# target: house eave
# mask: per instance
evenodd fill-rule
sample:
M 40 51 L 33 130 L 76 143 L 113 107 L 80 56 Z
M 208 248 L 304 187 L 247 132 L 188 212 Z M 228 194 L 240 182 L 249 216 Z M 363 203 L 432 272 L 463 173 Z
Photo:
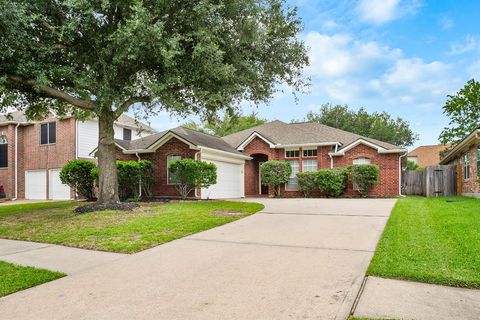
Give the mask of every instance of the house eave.
M 478 128 L 460 142 L 449 152 L 447 154 L 440 162 L 441 165 L 447 164 L 456 157 L 457 154 L 464 151 L 464 148 L 470 146 L 470 144 L 477 142 L 475 141 L 480 141 L 480 128 Z

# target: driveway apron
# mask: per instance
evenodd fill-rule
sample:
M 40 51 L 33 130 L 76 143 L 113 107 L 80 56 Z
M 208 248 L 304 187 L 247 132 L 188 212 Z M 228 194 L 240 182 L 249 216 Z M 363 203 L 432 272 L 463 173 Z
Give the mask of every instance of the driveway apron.
M 265 203 L 265 208 L 262 212 L 232 223 L 181 239 L 33 288 L 0 299 L 0 318 L 7 319 L 245 319 L 346 319 L 349 313 L 376 245 L 395 201 L 388 199 L 243 199 Z

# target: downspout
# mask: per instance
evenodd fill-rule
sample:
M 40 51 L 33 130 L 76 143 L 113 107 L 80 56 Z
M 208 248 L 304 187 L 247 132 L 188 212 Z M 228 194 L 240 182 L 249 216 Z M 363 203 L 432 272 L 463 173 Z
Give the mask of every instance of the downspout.
M 202 196 L 198 194 L 199 189 L 197 188 L 195 188 L 195 197 L 197 198 Z M 198 155 L 199 155 L 201 151 L 197 151 L 199 152 L 196 152 L 194 156 L 195 160 L 198 160 Z
M 406 196 L 402 194 L 401 186 L 402 184 L 402 158 L 406 156 L 408 153 L 409 152 L 405 152 L 404 154 L 399 157 L 399 196 L 402 197 L 406 197 Z
M 15 128 L 15 179 L 15 197 L 11 200 L 17 200 L 18 196 L 18 129 L 20 125 L 20 123 L 18 123 Z
M 141 173 L 139 176 L 139 194 L 138 198 L 140 199 L 142 196 L 142 188 Z M 135 154 L 138 160 L 138 163 L 141 159 L 139 155 L 137 151 Z
M 333 169 L 333 157 L 330 153 L 329 155 L 330 159 L 330 168 Z M 335 152 L 333 153 L 337 153 L 338 149 L 338 144 L 335 144 Z

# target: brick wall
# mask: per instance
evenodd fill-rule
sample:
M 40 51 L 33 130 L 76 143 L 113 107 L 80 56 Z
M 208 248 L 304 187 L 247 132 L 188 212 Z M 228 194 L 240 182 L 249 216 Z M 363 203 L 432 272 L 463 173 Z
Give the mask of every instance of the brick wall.
M 8 167 L 4 168 L 0 168 L 0 186 L 3 186 L 6 194 L 6 198 L 12 198 L 15 196 L 14 191 L 14 176 L 15 168 L 14 164 L 15 156 L 15 125 L 6 125 L 4 126 L 0 126 L 0 135 L 4 135 L 7 137 L 8 145 L 7 153 Z
M 463 154 L 456 158 L 452 163 L 456 164 L 461 166 L 461 170 L 462 188 L 461 193 L 480 193 L 480 185 L 478 173 L 477 162 L 477 146 L 479 146 L 475 144 L 470 147 L 468 151 L 470 154 L 470 179 L 466 180 L 463 178 L 464 170 Z
M 353 164 L 353 159 L 361 157 L 365 157 L 370 159 L 372 164 L 378 165 L 380 169 L 379 183 L 371 189 L 370 196 L 381 197 L 397 196 L 399 193 L 399 154 L 379 154 L 375 149 L 361 144 L 347 151 L 345 156 L 333 157 L 333 161 L 334 167 L 341 167 Z M 254 157 L 257 154 L 263 154 L 267 155 L 269 160 L 285 160 L 285 149 L 272 149 L 261 138 L 255 138 L 245 147 L 244 152 Z M 245 195 L 258 195 L 258 163 L 255 159 L 246 161 L 245 168 Z M 331 150 L 332 146 L 321 146 L 317 148 L 317 156 L 312 159 L 317 159 L 317 165 L 318 169 L 330 168 L 330 158 L 328 154 Z M 303 192 L 296 190 L 287 190 L 282 186 L 282 194 L 286 197 L 299 197 L 303 196 Z M 349 182 L 347 190 L 344 196 L 349 197 L 359 196 L 358 192 L 354 190 L 352 184 Z M 311 159 L 313 157 L 304 158 L 301 147 L 299 158 L 288 158 L 288 160 L 299 160 L 300 171 L 302 171 L 302 160 L 307 159 Z M 273 190 L 269 190 L 269 194 L 273 196 Z M 314 194 L 314 196 L 322 196 L 319 194 Z
M 178 155 L 184 158 L 194 158 L 197 151 L 190 149 L 188 145 L 181 141 L 175 138 L 172 138 L 153 153 L 143 154 L 140 155 L 141 159 L 147 160 L 151 161 L 154 171 L 154 178 L 155 182 L 152 190 L 153 196 L 179 196 L 179 195 L 174 185 L 168 184 L 167 179 L 167 157 L 171 155 Z M 190 195 L 192 197 L 195 195 L 193 191 Z

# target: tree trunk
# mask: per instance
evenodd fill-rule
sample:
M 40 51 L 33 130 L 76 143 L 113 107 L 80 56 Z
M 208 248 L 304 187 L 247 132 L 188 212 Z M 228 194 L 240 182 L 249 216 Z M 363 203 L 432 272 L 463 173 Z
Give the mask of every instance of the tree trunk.
M 109 111 L 102 111 L 99 115 L 99 142 L 97 154 L 98 158 L 99 176 L 99 194 L 97 203 L 109 205 L 119 203 L 117 171 L 116 166 L 116 154 L 114 138 L 114 127 L 113 127 L 115 119 L 113 112 Z

